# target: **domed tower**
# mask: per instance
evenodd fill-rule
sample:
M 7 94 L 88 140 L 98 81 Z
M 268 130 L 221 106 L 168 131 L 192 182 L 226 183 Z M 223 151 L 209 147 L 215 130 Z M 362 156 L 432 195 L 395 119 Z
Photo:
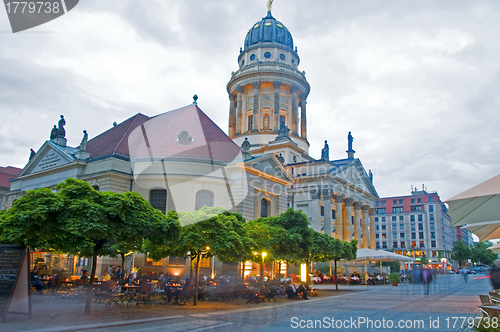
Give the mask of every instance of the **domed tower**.
M 247 136 L 253 150 L 267 146 L 271 141 L 275 140 L 282 123 L 290 129 L 289 137 L 300 152 L 308 154 L 309 144 L 307 140 L 306 117 L 306 100 L 310 90 L 310 86 L 305 77 L 305 72 L 298 70 L 300 59 L 294 46 L 292 36 L 288 29 L 271 15 L 269 10 L 267 16 L 253 25 L 248 32 L 244 41 L 244 48 L 240 50 L 240 54 L 238 58 L 239 69 L 231 74 L 231 78 L 227 85 L 230 100 L 229 121 L 229 136 L 240 146 Z

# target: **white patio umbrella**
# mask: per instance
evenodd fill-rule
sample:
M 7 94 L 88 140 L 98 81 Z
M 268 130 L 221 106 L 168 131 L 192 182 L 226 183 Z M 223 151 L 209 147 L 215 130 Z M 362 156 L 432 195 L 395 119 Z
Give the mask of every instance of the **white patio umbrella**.
M 500 221 L 494 221 L 492 222 L 476 223 L 463 226 L 465 228 L 469 229 L 472 233 L 476 234 L 481 241 L 485 241 L 493 239 L 500 238 Z
M 500 252 L 500 242 L 499 242 L 494 245 L 488 248 L 490 250 L 494 252 L 495 253 L 499 254 Z
M 382 250 L 375 250 L 367 248 L 362 248 L 357 250 L 357 259 L 354 261 L 362 261 L 365 266 L 365 272 L 367 272 L 367 261 L 379 261 L 380 265 L 380 273 L 382 270 L 382 261 L 415 261 L 415 259 L 406 256 L 393 253 Z
M 488 222 L 492 224 L 497 224 L 497 228 L 500 227 L 500 175 L 496 176 L 477 185 L 445 201 L 449 206 L 448 214 L 451 218 L 451 226 L 468 225 L 470 226 L 474 224 Z M 487 228 L 491 230 L 493 228 Z

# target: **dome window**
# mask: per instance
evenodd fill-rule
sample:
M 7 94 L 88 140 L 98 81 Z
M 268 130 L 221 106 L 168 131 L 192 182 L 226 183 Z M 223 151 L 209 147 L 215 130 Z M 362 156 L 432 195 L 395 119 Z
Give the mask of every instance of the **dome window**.
M 190 131 L 184 130 L 182 130 L 179 134 L 177 140 L 178 141 L 180 145 L 189 145 L 193 140 L 193 138 L 189 132 Z
M 282 52 L 280 55 L 280 59 L 284 61 L 286 58 L 284 54 Z
M 253 61 L 255 60 L 256 56 L 257 55 L 253 54 L 250 56 L 250 60 Z
M 283 25 L 280 23 L 279 23 L 276 25 L 280 28 L 283 28 Z
M 296 60 L 292 59 L 292 64 L 296 62 L 294 61 Z
M 266 21 L 265 26 L 271 26 L 271 22 L 267 22 Z
M 268 59 L 271 58 L 272 55 L 271 52 L 265 52 L 264 55 L 264 57 Z
M 261 25 L 258 24 L 257 23 L 254 27 L 254 29 L 256 29 Z

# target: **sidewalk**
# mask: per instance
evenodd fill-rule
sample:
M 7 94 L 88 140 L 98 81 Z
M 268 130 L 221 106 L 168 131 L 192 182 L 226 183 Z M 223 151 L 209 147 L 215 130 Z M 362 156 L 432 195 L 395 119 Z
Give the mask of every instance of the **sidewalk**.
M 32 330 L 52 332 L 87 330 L 158 321 L 166 321 L 187 316 L 211 314 L 232 311 L 236 312 L 288 305 L 303 301 L 287 301 L 285 296 L 276 296 L 277 302 L 272 301 L 256 304 L 247 304 L 245 299 L 237 299 L 227 302 L 205 301 L 198 301 L 198 306 L 194 307 L 191 302 L 181 306 L 169 304 L 158 304 L 148 307 L 124 306 L 120 307 L 114 306 L 108 307 L 100 303 L 92 303 L 92 315 L 83 314 L 85 305 L 81 302 L 76 302 L 69 299 L 54 298 L 47 295 L 32 295 L 33 319 L 29 320 L 26 316 L 9 314 L 5 323 L 0 325 L 0 332 Z M 320 288 L 320 297 L 311 299 L 311 301 L 324 298 L 368 290 L 364 287 L 339 287 L 339 291 L 335 291 L 335 285 L 315 285 L 314 288 Z

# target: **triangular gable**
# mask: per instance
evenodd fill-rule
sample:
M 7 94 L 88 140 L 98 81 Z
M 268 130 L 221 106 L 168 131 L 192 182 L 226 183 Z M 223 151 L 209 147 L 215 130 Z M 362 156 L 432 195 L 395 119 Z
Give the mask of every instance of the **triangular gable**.
M 75 159 L 72 153 L 76 152 L 76 148 L 66 147 L 62 147 L 50 141 L 46 141 L 33 157 L 23 169 L 20 173 L 18 177 L 20 177 L 35 173 L 43 172 L 61 166 L 71 163 Z
M 245 164 L 246 166 L 254 169 L 271 176 L 282 181 L 288 182 L 291 184 L 293 183 L 293 179 L 291 177 L 278 160 L 272 155 L 266 155 L 261 157 L 257 157 L 246 162 Z
M 344 165 L 338 168 L 335 168 L 330 171 L 330 174 L 335 176 L 371 195 L 377 198 L 379 198 L 378 194 L 375 188 L 362 164 L 359 159 L 356 159 L 352 162 Z

